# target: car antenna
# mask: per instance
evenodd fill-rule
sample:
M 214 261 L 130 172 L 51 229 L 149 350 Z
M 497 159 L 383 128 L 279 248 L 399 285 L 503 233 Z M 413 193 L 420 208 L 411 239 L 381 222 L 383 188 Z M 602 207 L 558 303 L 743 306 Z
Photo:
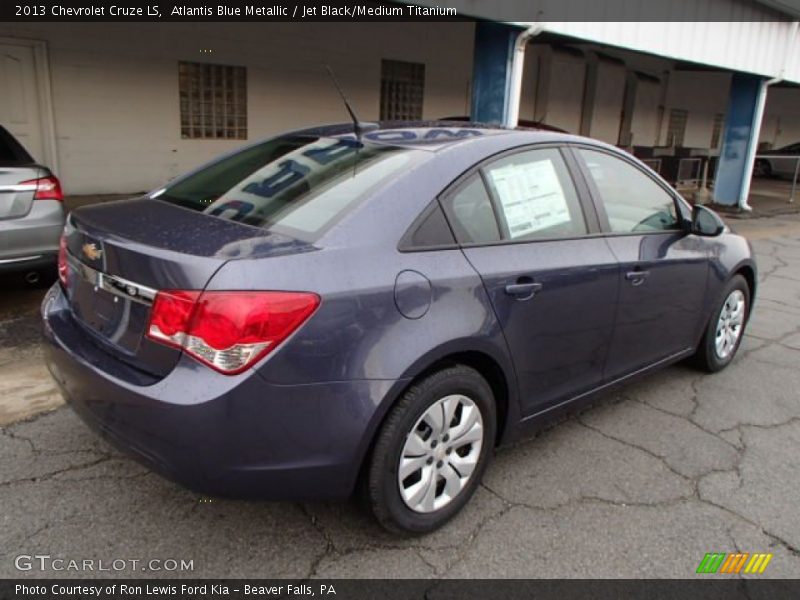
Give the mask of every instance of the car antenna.
M 355 112 L 340 85 L 331 67 L 327 63 L 325 67 L 334 85 L 346 108 L 353 123 L 354 131 L 357 140 L 360 144 L 362 134 L 367 131 L 373 130 L 378 128 L 378 124 L 370 122 L 361 122 L 358 118 Z

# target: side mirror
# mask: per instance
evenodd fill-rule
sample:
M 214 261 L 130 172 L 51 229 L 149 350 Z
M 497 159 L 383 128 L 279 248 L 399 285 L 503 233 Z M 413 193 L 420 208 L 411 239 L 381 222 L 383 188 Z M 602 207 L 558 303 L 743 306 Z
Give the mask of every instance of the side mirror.
M 701 205 L 694 205 L 692 213 L 691 233 L 702 236 L 713 237 L 720 235 L 725 231 L 726 227 L 721 218 L 713 210 Z

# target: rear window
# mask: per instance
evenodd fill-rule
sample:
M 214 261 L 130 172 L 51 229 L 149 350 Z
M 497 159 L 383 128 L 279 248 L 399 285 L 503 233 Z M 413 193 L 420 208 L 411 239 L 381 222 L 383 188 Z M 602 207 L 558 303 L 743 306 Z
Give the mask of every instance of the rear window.
M 336 138 L 305 136 L 286 136 L 264 142 L 222 159 L 156 193 L 158 199 L 225 219 L 277 231 L 305 240 L 312 240 L 380 185 L 420 161 L 427 152 L 405 148 L 364 144 L 352 138 Z
M 10 146 L 4 138 L 0 135 L 0 162 L 10 162 L 16 159 L 16 157 Z
M 0 164 L 7 165 L 25 165 L 33 163 L 33 160 L 27 152 L 13 137 L 9 132 L 0 126 Z

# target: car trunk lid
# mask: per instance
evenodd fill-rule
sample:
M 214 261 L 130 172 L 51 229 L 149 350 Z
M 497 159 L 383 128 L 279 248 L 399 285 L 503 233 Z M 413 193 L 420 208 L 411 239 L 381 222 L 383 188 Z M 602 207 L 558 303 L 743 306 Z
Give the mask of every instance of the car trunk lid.
M 42 169 L 35 166 L 4 166 L 0 163 L 0 219 L 22 218 L 29 213 L 37 187 L 35 183 L 26 183 L 41 177 Z
M 154 295 L 160 290 L 203 290 L 216 271 L 229 260 L 267 256 L 314 249 L 307 244 L 281 235 L 213 217 L 148 198 L 142 198 L 86 207 L 74 212 L 64 229 L 69 268 L 66 290 L 73 316 L 109 353 L 139 369 L 157 376 L 163 376 L 173 369 L 180 356 L 181 351 L 155 342 L 145 336 Z

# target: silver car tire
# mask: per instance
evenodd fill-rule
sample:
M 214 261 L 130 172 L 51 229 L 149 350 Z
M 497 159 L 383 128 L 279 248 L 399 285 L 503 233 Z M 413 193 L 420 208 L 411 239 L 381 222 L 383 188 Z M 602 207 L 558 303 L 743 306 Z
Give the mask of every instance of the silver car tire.
M 384 528 L 397 533 L 420 534 L 435 530 L 451 519 L 464 507 L 477 488 L 493 452 L 496 438 L 496 417 L 495 398 L 491 387 L 476 369 L 463 365 L 454 365 L 434 372 L 413 383 L 390 410 L 377 435 L 366 476 L 366 490 L 373 514 Z
M 733 360 L 742 342 L 746 326 L 750 315 L 751 299 L 750 288 L 746 279 L 738 274 L 729 280 L 722 290 L 717 304 L 708 321 L 703 337 L 693 358 L 696 365 L 709 372 L 717 372 L 728 366 Z

